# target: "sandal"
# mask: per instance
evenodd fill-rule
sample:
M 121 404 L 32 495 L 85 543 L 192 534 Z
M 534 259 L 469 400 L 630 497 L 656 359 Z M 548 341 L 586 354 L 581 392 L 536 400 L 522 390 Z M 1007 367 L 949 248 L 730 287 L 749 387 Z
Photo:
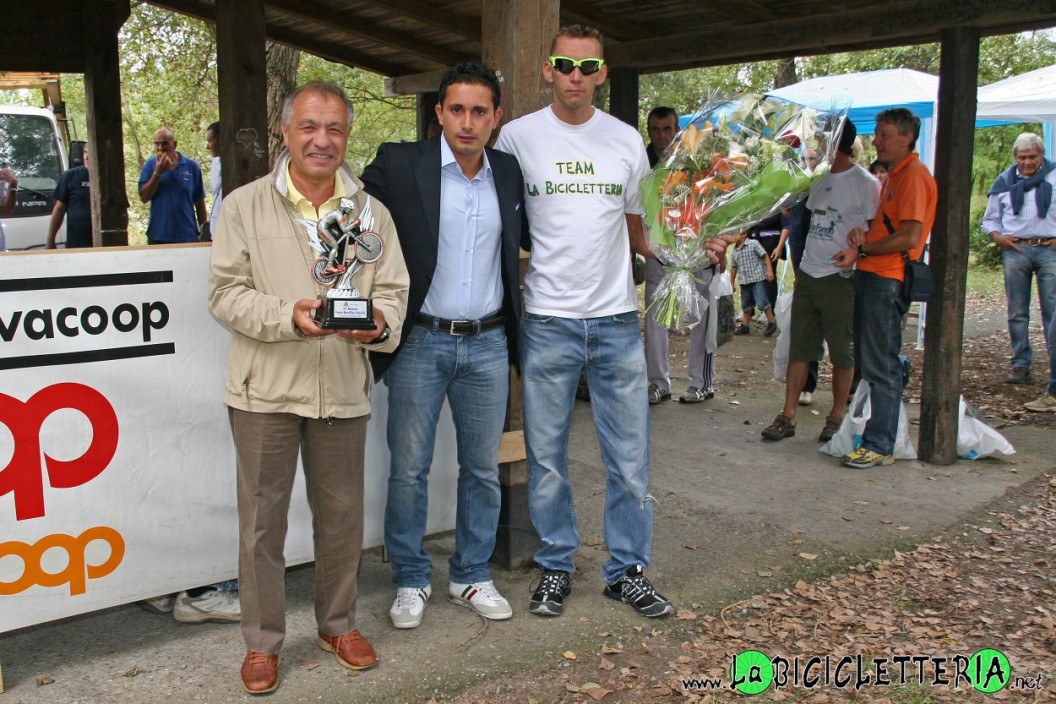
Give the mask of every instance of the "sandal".
M 822 430 L 819 439 L 822 442 L 829 442 L 839 429 L 842 423 L 842 417 L 831 416 L 827 416 L 824 428 Z
M 770 440 L 777 441 L 785 438 L 794 436 L 796 426 L 789 417 L 782 414 L 779 414 L 771 425 L 762 431 L 762 438 Z

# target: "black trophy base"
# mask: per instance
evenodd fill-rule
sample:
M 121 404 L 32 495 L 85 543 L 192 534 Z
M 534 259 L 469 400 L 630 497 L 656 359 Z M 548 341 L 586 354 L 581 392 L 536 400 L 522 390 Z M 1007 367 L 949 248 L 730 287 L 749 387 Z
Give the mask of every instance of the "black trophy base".
M 359 298 L 329 298 L 323 297 L 323 305 L 316 310 L 315 321 L 321 328 L 341 330 L 376 329 L 377 325 L 374 320 L 372 300 Z

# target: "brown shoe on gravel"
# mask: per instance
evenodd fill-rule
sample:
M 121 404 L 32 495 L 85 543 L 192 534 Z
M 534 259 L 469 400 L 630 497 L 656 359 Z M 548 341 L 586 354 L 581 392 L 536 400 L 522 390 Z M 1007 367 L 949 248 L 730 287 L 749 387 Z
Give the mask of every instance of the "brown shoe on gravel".
M 331 636 L 318 632 L 317 643 L 323 650 L 334 653 L 336 659 L 339 664 L 349 669 L 356 670 L 368 669 L 376 664 L 376 655 L 371 645 L 356 629 L 349 633 L 339 636 Z
M 764 439 L 776 441 L 789 437 L 795 436 L 795 425 L 789 417 L 779 413 L 771 425 L 763 430 L 761 434 Z
M 825 424 L 820 434 L 819 439 L 822 442 L 829 442 L 839 429 L 842 422 L 842 417 L 831 416 L 827 416 Z
M 247 651 L 241 670 L 241 675 L 245 691 L 250 694 L 257 695 L 274 692 L 278 687 L 280 682 L 278 673 L 279 667 L 279 655 L 251 651 Z

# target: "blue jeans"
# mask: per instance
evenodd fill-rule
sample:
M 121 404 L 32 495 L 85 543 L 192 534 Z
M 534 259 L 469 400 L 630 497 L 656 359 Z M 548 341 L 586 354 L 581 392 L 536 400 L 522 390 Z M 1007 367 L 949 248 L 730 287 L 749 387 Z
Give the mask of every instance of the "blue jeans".
M 395 569 L 393 579 L 398 586 L 420 588 L 429 584 L 432 562 L 422 543 L 426 527 L 428 504 L 427 482 L 434 451 L 436 428 L 445 397 L 449 402 L 455 428 L 459 469 L 455 534 L 456 548 L 449 560 L 449 577 L 452 582 L 473 583 L 491 579 L 488 564 L 494 549 L 501 501 L 498 474 L 498 455 L 508 396 L 509 366 L 505 332 L 502 326 L 470 336 L 456 336 L 414 325 L 384 378 L 389 394 L 387 437 L 391 459 L 385 515 L 385 545 Z
M 1056 310 L 1056 250 L 1048 246 L 1020 245 L 1022 253 L 1009 249 L 1002 252 L 1008 313 L 1008 324 L 1013 353 L 1011 364 L 1012 368 L 1029 368 L 1034 358 L 1028 332 L 1033 279 L 1036 275 L 1043 324 L 1049 359 L 1049 376 L 1048 393 L 1056 396 L 1056 341 L 1049 337 L 1052 332 L 1050 323 Z
M 544 569 L 575 572 L 572 556 L 580 545 L 568 469 L 568 442 L 576 388 L 581 372 L 586 373 L 603 464 L 607 471 L 604 537 L 611 556 L 602 569 L 606 583 L 616 582 L 632 565 L 647 567 L 651 559 L 653 499 L 648 493 L 649 441 L 649 418 L 646 368 L 638 315 L 634 311 L 612 316 L 586 319 L 572 319 L 526 313 L 520 338 L 524 394 L 524 423 L 529 473 L 529 514 L 542 543 L 534 559 Z
M 870 383 L 871 414 L 863 434 L 862 446 L 884 455 L 892 455 L 895 442 L 903 390 L 903 370 L 900 358 L 902 339 L 902 319 L 909 306 L 901 294 L 902 281 L 858 270 L 854 277 L 855 288 L 854 313 L 854 349 L 856 366 L 861 372 L 861 378 Z
M 751 314 L 756 306 L 762 313 L 771 306 L 767 290 L 767 282 L 763 280 L 747 284 L 740 284 L 741 298 L 741 308 L 742 312 Z

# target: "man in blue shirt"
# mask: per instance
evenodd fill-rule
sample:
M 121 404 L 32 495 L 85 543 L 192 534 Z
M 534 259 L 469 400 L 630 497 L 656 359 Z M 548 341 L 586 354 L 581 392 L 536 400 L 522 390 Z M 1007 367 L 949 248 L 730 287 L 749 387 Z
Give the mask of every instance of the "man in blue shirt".
M 516 364 L 516 335 L 520 311 L 518 274 L 524 187 L 519 164 L 511 155 L 484 148 L 501 117 L 499 82 L 494 71 L 478 60 L 458 64 L 442 76 L 435 110 L 443 133 L 418 143 L 383 144 L 362 177 L 366 192 L 383 202 L 392 213 L 410 276 L 410 288 L 400 347 L 393 354 L 371 353 L 374 376 L 386 380 L 389 406 L 387 433 L 391 459 L 385 520 L 385 544 L 393 564 L 397 595 L 389 614 L 396 628 L 416 628 L 431 597 L 431 558 L 422 545 L 428 509 L 428 475 L 433 457 L 436 427 L 445 398 L 450 406 L 456 433 L 459 470 L 454 553 L 449 560 L 449 599 L 491 620 L 510 619 L 513 610 L 492 583 L 488 563 L 494 549 L 501 501 L 497 462 L 508 396 L 509 364 Z
M 198 164 L 176 151 L 177 143 L 171 130 L 164 127 L 154 134 L 155 156 L 147 160 L 142 169 L 139 180 L 139 193 L 142 202 L 152 204 L 147 232 L 148 244 L 166 244 L 198 241 L 199 228 L 208 218 L 205 206 L 205 193 L 202 174 Z
M 67 222 L 65 244 L 66 249 L 93 247 L 89 179 L 89 147 L 85 143 L 83 153 L 83 165 L 70 168 L 64 173 L 56 187 L 53 196 L 55 203 L 51 217 L 46 245 L 47 249 L 57 249 L 56 235 L 65 218 Z

